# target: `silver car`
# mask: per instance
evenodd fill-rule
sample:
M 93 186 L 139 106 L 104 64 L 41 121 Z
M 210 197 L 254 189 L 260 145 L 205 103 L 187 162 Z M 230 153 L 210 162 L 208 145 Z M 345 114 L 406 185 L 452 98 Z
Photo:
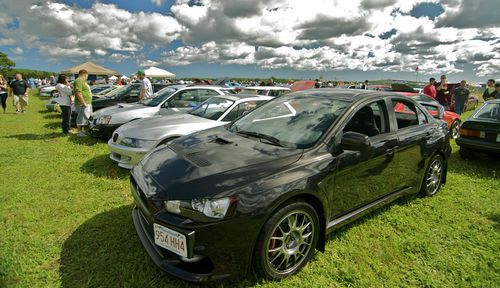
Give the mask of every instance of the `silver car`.
M 156 115 L 168 115 L 188 112 L 206 100 L 217 95 L 225 95 L 227 89 L 217 86 L 195 86 L 173 85 L 162 89 L 154 94 L 153 98 L 148 99 L 140 103 L 124 103 L 101 109 L 91 115 L 90 124 L 90 129 L 93 134 L 97 136 L 105 136 L 104 138 L 109 139 L 114 130 L 125 123 L 135 120 L 145 118 L 152 117 Z
M 209 99 L 187 114 L 161 116 L 138 120 L 123 125 L 114 132 L 112 137 L 108 142 L 108 147 L 111 152 L 110 158 L 118 163 L 120 167 L 130 169 L 142 159 L 144 155 L 156 147 L 167 143 L 175 138 L 199 131 L 227 124 L 260 105 L 273 98 L 268 96 L 238 94 L 234 95 L 216 96 Z

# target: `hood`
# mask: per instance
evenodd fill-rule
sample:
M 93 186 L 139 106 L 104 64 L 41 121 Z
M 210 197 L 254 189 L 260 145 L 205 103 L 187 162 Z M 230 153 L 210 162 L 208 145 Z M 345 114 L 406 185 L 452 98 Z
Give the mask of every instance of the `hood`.
M 249 139 L 228 131 L 222 126 L 192 134 L 178 139 L 167 146 L 158 147 L 145 157 L 133 170 L 134 177 L 147 196 L 157 199 L 187 200 L 208 197 L 222 197 L 236 189 L 248 189 L 249 185 L 273 174 L 300 159 L 303 150 L 279 147 L 263 143 L 255 139 Z
M 105 108 L 101 109 L 94 113 L 97 115 L 114 115 L 112 114 L 123 112 L 136 110 L 141 109 L 154 108 L 152 107 L 151 107 L 136 103 L 131 104 L 127 104 L 123 103 L 125 104 L 119 104 Z M 100 100 L 95 100 L 98 101 Z
M 198 131 L 222 125 L 226 122 L 221 122 L 187 114 L 174 114 L 176 115 L 161 116 L 157 116 L 149 118 L 146 118 L 130 122 L 123 125 L 116 131 L 122 137 L 127 137 L 148 140 L 159 140 L 165 137 L 173 136 L 186 135 L 196 131 Z

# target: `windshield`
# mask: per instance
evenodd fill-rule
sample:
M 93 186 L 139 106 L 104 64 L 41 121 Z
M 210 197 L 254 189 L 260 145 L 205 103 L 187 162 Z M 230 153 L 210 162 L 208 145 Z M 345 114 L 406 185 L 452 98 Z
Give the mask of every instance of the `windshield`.
M 153 94 L 151 98 L 143 101 L 143 104 L 147 106 L 157 106 L 159 105 L 171 95 L 178 90 L 176 89 L 171 87 L 167 87 Z
M 473 118 L 478 119 L 482 119 L 495 120 L 500 121 L 500 103 L 487 103 L 483 106 L 482 106 L 478 112 L 474 114 Z
M 123 86 L 114 90 L 110 91 L 110 94 L 108 94 L 104 97 L 109 98 L 116 98 L 126 93 L 132 89 L 133 88 L 132 85 L 128 85 L 130 86 Z
M 278 98 L 265 104 L 253 112 L 236 121 L 231 127 L 231 131 L 244 135 L 259 135 L 274 138 L 282 146 L 293 148 L 302 149 L 308 148 L 313 146 L 343 112 L 350 102 L 330 97 L 297 95 L 293 97 Z
M 222 116 L 226 110 L 230 108 L 233 105 L 234 101 L 228 99 L 217 97 L 212 97 L 190 112 L 190 114 L 212 120 L 216 120 Z

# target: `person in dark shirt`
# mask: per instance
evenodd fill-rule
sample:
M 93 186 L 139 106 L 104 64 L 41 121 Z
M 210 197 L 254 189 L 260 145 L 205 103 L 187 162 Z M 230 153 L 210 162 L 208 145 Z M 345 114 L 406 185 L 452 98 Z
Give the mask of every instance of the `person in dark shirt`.
M 470 92 L 466 87 L 466 82 L 467 81 L 463 80 L 460 82 L 460 86 L 456 87 L 453 91 L 454 99 L 455 99 L 454 106 L 454 112 L 460 115 L 465 111 L 466 104 L 468 100 L 470 93 Z
M 441 81 L 436 89 L 436 99 L 445 109 L 448 108 L 448 104 L 449 98 L 448 100 L 449 94 L 449 92 L 447 86 L 447 79 L 446 75 L 443 75 L 440 77 Z
M 497 97 L 495 97 L 497 93 L 495 87 L 495 80 L 493 79 L 488 79 L 487 84 L 487 86 L 483 94 L 483 97 L 484 101 L 495 99 Z
M 30 88 L 29 84 L 26 80 L 22 79 L 22 75 L 18 72 L 15 76 L 15 80 L 11 81 L 8 85 L 12 88 L 13 102 L 13 103 L 16 108 L 16 112 L 17 114 L 26 112 L 26 108 L 28 105 L 28 96 Z

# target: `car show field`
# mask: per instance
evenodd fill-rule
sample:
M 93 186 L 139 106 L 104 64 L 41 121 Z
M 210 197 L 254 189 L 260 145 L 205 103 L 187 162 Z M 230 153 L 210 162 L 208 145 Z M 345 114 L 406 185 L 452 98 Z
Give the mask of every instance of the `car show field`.
M 45 109 L 46 99 L 42 99 L 33 91 L 27 113 L 22 115 L 6 114 L 0 118 L 0 134 L 2 183 L 0 197 L 0 287 L 191 287 L 189 283 L 170 276 L 158 269 L 142 246 L 132 222 L 133 197 L 130 191 L 129 171 L 118 167 L 110 158 L 106 142 L 90 137 L 62 136 L 60 132 L 60 115 Z M 434 198 L 420 198 L 415 195 L 406 196 L 341 228 L 330 235 L 326 243 L 325 253 L 316 252 L 308 265 L 299 273 L 279 282 L 267 281 L 252 275 L 242 279 L 213 283 L 216 287 L 391 287 L 414 286 L 455 287 L 494 287 L 500 283 L 500 229 L 500 158 L 477 153 L 465 160 L 460 157 L 455 141 L 451 139 L 452 153 L 448 163 L 448 175 L 446 184 Z M 463 123 L 473 111 L 469 111 L 460 116 Z M 218 235 L 222 241 L 226 235 Z

